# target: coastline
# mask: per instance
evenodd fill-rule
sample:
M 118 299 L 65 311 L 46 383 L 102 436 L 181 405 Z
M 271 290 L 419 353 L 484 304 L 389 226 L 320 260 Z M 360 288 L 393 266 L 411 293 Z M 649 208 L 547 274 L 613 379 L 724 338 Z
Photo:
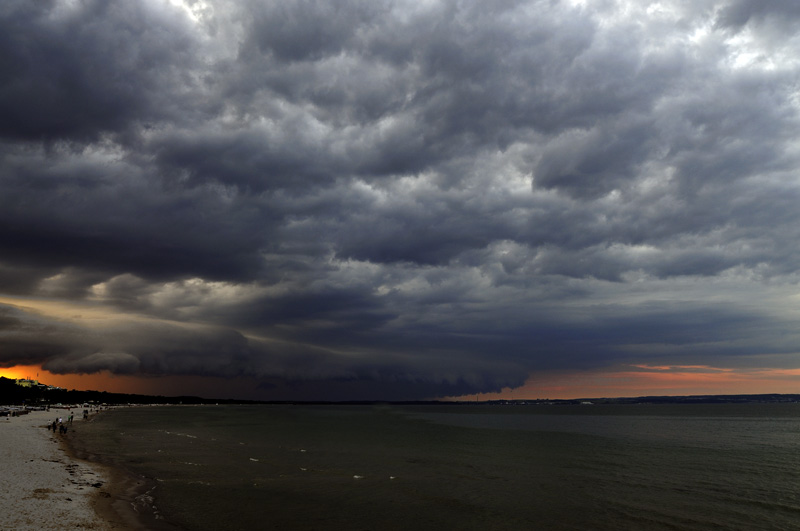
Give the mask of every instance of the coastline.
M 48 411 L 35 411 L 16 417 L 0 418 L 0 444 L 4 449 L 0 462 L 0 527 L 6 529 L 29 530 L 71 528 L 95 529 L 103 531 L 128 529 L 116 521 L 103 518 L 95 509 L 96 501 L 104 497 L 110 482 L 109 471 L 93 463 L 76 459 L 69 454 L 65 440 L 69 437 L 47 430 L 46 426 L 59 416 L 68 417 L 68 410 L 52 410 Z M 75 419 L 73 426 L 79 427 L 81 420 Z
M 122 463 L 114 462 L 96 448 L 79 433 L 62 440 L 65 453 L 75 460 L 94 465 L 103 471 L 108 481 L 92 500 L 92 506 L 96 514 L 105 522 L 112 525 L 114 530 L 133 531 L 180 531 L 179 527 L 170 524 L 160 518 L 154 506 L 154 501 L 151 494 L 156 485 L 155 481 L 137 475 L 126 469 Z M 91 415 L 86 422 L 90 423 L 100 421 L 107 414 L 113 414 L 113 410 L 105 410 Z

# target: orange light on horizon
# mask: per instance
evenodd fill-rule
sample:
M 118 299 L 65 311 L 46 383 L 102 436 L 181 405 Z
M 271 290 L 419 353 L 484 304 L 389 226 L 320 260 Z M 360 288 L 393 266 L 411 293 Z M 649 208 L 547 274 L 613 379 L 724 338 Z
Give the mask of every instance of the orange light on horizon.
M 443 398 L 457 401 L 519 399 L 565 399 L 614 397 L 725 394 L 800 393 L 800 369 L 743 369 L 714 367 L 701 365 L 667 366 L 631 365 L 603 371 L 585 371 L 531 374 L 523 386 L 515 389 L 506 388 L 499 392 L 465 396 Z M 218 378 L 207 376 L 156 375 L 116 375 L 105 371 L 93 374 L 54 374 L 36 365 L 19 365 L 0 369 L 0 376 L 13 379 L 32 378 L 42 383 L 67 389 L 104 391 L 118 393 L 172 396 L 187 395 L 222 398 L 258 398 L 257 381 L 252 378 Z
M 725 368 L 700 365 L 651 366 L 645 365 L 631 365 L 614 370 L 565 372 L 554 374 L 531 374 L 523 386 L 515 389 L 506 388 L 499 392 L 447 398 L 460 401 L 479 400 L 609 398 L 613 397 L 702 395 L 723 394 L 763 394 L 770 393 L 791 394 L 800 393 L 800 369 L 778 369 L 774 368 L 752 369 Z
M 37 365 L 17 365 L 9 368 L 0 368 L 0 376 L 13 379 L 32 379 L 37 380 L 41 383 L 48 385 L 70 389 L 86 390 L 90 389 L 93 383 L 99 383 L 96 375 L 65 375 L 53 374 Z
M 0 368 L 0 376 L 13 379 L 30 378 L 37 380 L 41 383 L 70 390 L 89 391 L 104 391 L 112 393 L 172 396 L 200 396 L 206 398 L 258 399 L 256 379 L 247 377 L 232 378 L 192 375 L 119 375 L 104 371 L 92 374 L 54 374 L 36 365 L 19 365 L 9 368 Z
M 10 379 L 23 379 L 31 377 L 35 379 L 38 371 L 30 372 L 27 366 L 15 366 L 8 368 L 0 368 L 0 376 Z

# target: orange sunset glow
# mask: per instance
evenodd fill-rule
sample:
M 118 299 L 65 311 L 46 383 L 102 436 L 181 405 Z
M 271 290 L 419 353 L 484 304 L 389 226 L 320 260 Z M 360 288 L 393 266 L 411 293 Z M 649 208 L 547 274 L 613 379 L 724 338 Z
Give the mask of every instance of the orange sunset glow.
M 632 365 L 617 370 L 568 372 L 549 375 L 539 374 L 531 375 L 523 387 L 464 397 L 450 397 L 449 400 L 544 399 L 559 399 L 646 396 L 672 396 L 706 394 L 800 393 L 800 369 L 738 369 L 703 366 L 662 366 Z M 183 395 L 199 395 L 209 397 L 240 396 L 243 390 L 257 386 L 256 379 L 240 378 L 220 378 L 196 376 L 149 376 L 115 375 L 105 371 L 94 374 L 54 374 L 35 365 L 17 366 L 0 369 L 0 376 L 13 379 L 32 378 L 46 384 L 69 389 L 172 396 Z
M 703 366 L 658 366 L 634 365 L 616 370 L 567 372 L 549 375 L 543 374 L 532 374 L 521 388 L 513 389 L 507 388 L 498 393 L 487 393 L 476 395 L 479 400 L 518 399 L 558 399 L 649 396 L 672 396 L 718 394 L 800 393 L 800 369 L 738 369 Z M 476 399 L 474 396 L 458 398 L 462 400 Z
M 37 380 L 45 384 L 67 389 L 86 390 L 96 390 L 114 392 L 134 392 L 132 391 L 120 391 L 117 388 L 120 378 L 101 373 L 92 375 L 54 374 L 47 371 L 36 365 L 18 365 L 10 368 L 0 368 L 0 376 L 15 379 L 28 378 Z M 128 387 L 122 384 L 121 388 Z
M 13 379 L 32 378 L 44 384 L 71 390 L 93 390 L 117 393 L 169 396 L 201 396 L 205 398 L 238 398 L 249 399 L 248 391 L 254 389 L 258 382 L 251 378 L 218 378 L 207 376 L 171 376 L 117 375 L 104 371 L 93 374 L 54 374 L 35 365 L 19 365 L 8 368 L 0 368 L 0 376 Z

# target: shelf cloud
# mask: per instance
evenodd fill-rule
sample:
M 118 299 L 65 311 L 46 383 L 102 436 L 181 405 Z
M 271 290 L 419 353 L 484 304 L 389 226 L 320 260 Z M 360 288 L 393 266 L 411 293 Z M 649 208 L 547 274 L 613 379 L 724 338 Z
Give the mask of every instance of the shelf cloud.
M 33 362 L 54 373 L 246 377 L 258 383 L 249 396 L 265 398 L 412 399 L 492 392 L 521 386 L 532 373 L 591 370 L 626 365 L 797 369 L 800 194 L 798 133 L 800 101 L 800 9 L 794 1 L 450 1 L 235 2 L 224 0 L 30 2 L 9 0 L 0 10 L 0 366 Z

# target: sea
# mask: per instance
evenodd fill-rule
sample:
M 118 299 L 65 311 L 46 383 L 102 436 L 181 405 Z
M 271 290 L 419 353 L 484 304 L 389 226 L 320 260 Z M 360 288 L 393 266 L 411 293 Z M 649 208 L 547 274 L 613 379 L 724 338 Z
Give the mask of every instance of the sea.
M 143 527 L 185 530 L 554 530 L 800 530 L 800 404 L 769 404 L 449 405 L 256 405 L 131 407 L 100 413 L 90 422 L 77 423 L 72 436 L 96 458 L 145 480 L 130 504 L 147 505 L 152 521 Z

